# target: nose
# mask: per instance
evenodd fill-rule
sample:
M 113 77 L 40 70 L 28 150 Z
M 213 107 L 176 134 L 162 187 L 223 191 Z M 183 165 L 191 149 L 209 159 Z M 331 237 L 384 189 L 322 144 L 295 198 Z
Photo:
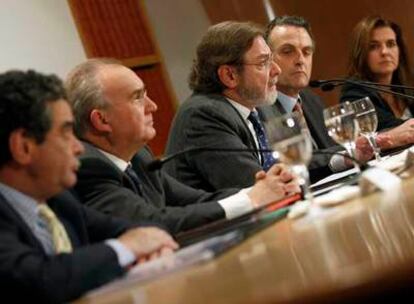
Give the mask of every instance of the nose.
M 75 155 L 77 156 L 81 155 L 84 151 L 84 147 L 82 143 L 79 141 L 75 135 L 73 135 L 73 141 L 72 148 Z
M 273 77 L 280 75 L 281 71 L 281 69 L 279 65 L 273 60 L 272 59 L 271 66 L 270 75 Z
M 380 50 L 381 52 L 381 54 L 385 54 L 388 53 L 389 49 L 387 45 L 383 44 L 385 45 L 382 45 Z
M 154 101 L 148 96 L 146 96 L 146 101 L 145 99 L 146 104 L 145 108 L 147 113 L 151 113 L 157 111 L 158 107 Z
M 297 52 L 296 63 L 298 65 L 300 65 L 304 64 L 305 60 L 305 58 L 304 54 L 300 51 Z

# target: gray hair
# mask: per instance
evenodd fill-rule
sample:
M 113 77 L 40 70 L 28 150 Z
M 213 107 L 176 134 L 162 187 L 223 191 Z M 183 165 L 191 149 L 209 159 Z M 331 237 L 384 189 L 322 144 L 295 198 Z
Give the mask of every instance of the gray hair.
M 116 59 L 104 58 L 97 59 L 90 59 L 76 66 L 69 74 L 65 82 L 65 86 L 69 103 L 71 104 L 74 115 L 75 123 L 74 130 L 77 136 L 82 139 L 84 135 L 91 127 L 89 116 L 92 110 L 97 108 L 102 109 L 108 106 L 108 102 L 104 97 L 102 93 L 102 87 L 97 78 L 98 71 L 103 67 L 109 65 L 122 65 L 122 63 Z

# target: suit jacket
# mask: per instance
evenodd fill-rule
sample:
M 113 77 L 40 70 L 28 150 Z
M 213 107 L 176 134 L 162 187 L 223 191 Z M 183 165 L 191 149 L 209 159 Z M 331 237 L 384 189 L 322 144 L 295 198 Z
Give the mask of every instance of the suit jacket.
M 236 193 L 239 189 L 232 189 L 211 193 L 194 189 L 183 184 L 161 171 L 150 172 L 145 168 L 153 159 L 152 155 L 148 148 L 143 148 L 130 161 L 141 182 L 142 192 L 137 191 L 130 179 L 93 145 L 84 142 L 85 152 L 80 158 L 81 165 L 78 175 L 78 181 L 75 187 L 76 192 L 83 203 L 102 212 L 133 220 L 148 220 L 155 221 L 165 224 L 172 233 L 192 228 L 225 217 L 224 209 L 218 204 L 217 200 Z
M 376 110 L 378 119 L 378 131 L 395 127 L 403 123 L 405 121 L 396 117 L 389 106 L 386 102 L 381 96 L 378 91 L 369 88 L 361 87 L 351 84 L 345 84 L 342 89 L 340 99 L 341 102 L 352 101 L 366 97 L 370 98 Z M 414 104 L 409 103 L 409 107 L 410 111 L 413 115 L 414 111 Z
M 165 153 L 169 154 L 181 151 L 186 148 L 207 146 L 221 148 L 242 148 L 256 149 L 255 141 L 247 125 L 239 113 L 224 96 L 213 94 L 208 95 L 202 94 L 194 94 L 180 106 L 172 123 Z M 229 187 L 247 187 L 253 185 L 255 181 L 255 173 L 262 169 L 258 154 L 254 152 L 201 152 L 191 153 L 174 159 L 164 166 L 164 170 L 179 180 L 191 186 L 204 189 L 208 191 L 212 191 Z
M 310 91 L 310 90 L 306 89 L 299 93 L 302 101 L 302 107 L 305 118 L 312 137 L 318 146 L 318 150 L 314 151 L 311 161 L 308 167 L 310 175 L 311 182 L 315 182 L 320 179 L 325 177 L 333 173 L 329 166 L 329 163 L 332 156 L 329 153 L 337 152 L 344 149 L 331 139 L 327 132 L 324 122 L 323 113 L 324 105 L 320 97 Z M 261 107 L 260 111 L 263 120 L 267 121 L 273 117 L 276 117 L 287 113 L 286 112 L 283 107 L 277 99 L 276 102 L 271 106 Z M 318 152 L 326 153 L 328 154 L 318 154 Z
M 132 225 L 122 220 L 111 218 L 84 207 L 67 191 L 52 199 L 48 203 L 66 229 L 74 249 L 73 254 L 61 254 L 50 256 L 46 254 L 41 244 L 20 216 L 6 201 L 4 197 L 0 194 L 0 283 L 3 297 L 10 297 L 14 302 L 29 303 L 60 303 L 75 299 L 88 290 L 99 286 L 123 274 L 124 270 L 119 266 L 116 254 L 112 249 L 103 243 L 97 243 L 106 239 L 115 238 Z M 84 246 L 94 242 L 94 245 Z

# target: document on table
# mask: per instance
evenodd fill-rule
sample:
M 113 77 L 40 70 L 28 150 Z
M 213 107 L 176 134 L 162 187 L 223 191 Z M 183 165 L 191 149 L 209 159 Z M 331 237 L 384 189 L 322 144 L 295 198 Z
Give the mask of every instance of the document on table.
M 233 246 L 237 244 L 244 239 L 244 234 L 238 231 L 233 231 L 220 236 L 213 237 L 184 248 L 171 255 L 159 258 L 158 259 L 137 265 L 130 270 L 126 276 L 114 282 L 94 290 L 87 294 L 87 296 L 95 296 L 103 293 L 115 291 L 130 285 L 156 278 L 169 273 L 186 268 L 186 267 L 209 260 Z

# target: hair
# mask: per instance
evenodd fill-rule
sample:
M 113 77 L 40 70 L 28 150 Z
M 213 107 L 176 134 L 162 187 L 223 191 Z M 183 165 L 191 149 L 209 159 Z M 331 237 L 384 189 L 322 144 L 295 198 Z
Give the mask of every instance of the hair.
M 225 64 L 237 66 L 238 71 L 242 71 L 243 58 L 245 54 L 251 47 L 255 38 L 259 36 L 263 38 L 263 31 L 259 26 L 249 22 L 243 22 L 227 21 L 211 26 L 198 45 L 196 52 L 196 58 L 193 63 L 192 69 L 189 78 L 189 86 L 194 92 L 201 93 L 221 93 L 226 88 L 220 80 L 217 73 L 220 66 Z
M 352 33 L 351 40 L 351 47 L 350 51 L 348 76 L 364 80 L 374 81 L 374 76 L 368 65 L 368 57 L 370 41 L 373 30 L 384 27 L 390 27 L 396 35 L 396 41 L 399 48 L 399 64 L 392 77 L 392 84 L 405 84 L 411 76 L 409 63 L 406 45 L 404 41 L 401 28 L 394 22 L 383 18 L 379 16 L 369 16 L 362 19 L 355 27 Z
M 72 107 L 75 122 L 74 127 L 75 134 L 82 139 L 86 132 L 91 129 L 90 114 L 93 109 L 102 109 L 108 106 L 108 102 L 103 95 L 103 90 L 101 84 L 98 79 L 97 75 L 100 69 L 105 66 L 114 65 L 122 66 L 121 62 L 115 59 L 109 58 L 99 58 L 94 59 L 90 59 L 76 66 L 69 74 L 65 82 L 65 87 L 67 92 L 68 100 Z
M 0 166 L 2 166 L 12 158 L 9 148 L 9 139 L 12 132 L 18 129 L 23 129 L 26 135 L 34 138 L 39 145 L 44 141 L 47 133 L 50 129 L 52 124 L 52 118 L 48 103 L 67 98 L 65 92 L 61 79 L 54 75 L 44 75 L 32 70 L 24 71 L 13 70 L 0 74 Z
M 267 42 L 269 43 L 270 35 L 273 29 L 278 26 L 291 26 L 303 28 L 306 30 L 310 37 L 312 41 L 313 45 L 315 45 L 315 44 L 311 27 L 307 20 L 302 17 L 298 16 L 293 16 L 286 15 L 282 16 L 278 16 L 275 18 L 267 25 L 266 30 L 264 36 Z

